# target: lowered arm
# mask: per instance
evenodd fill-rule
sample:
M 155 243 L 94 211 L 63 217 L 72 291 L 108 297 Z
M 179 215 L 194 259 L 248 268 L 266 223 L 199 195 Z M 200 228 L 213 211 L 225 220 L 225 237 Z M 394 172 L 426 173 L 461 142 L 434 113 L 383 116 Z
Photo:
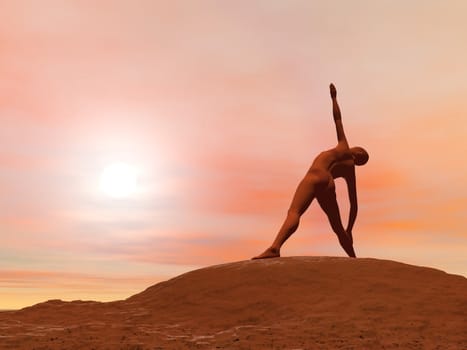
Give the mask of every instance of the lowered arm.
M 352 230 L 357 216 L 358 208 L 357 200 L 355 172 L 353 168 L 352 171 L 345 178 L 347 185 L 350 204 L 349 219 L 346 231 L 350 236 L 352 241 Z

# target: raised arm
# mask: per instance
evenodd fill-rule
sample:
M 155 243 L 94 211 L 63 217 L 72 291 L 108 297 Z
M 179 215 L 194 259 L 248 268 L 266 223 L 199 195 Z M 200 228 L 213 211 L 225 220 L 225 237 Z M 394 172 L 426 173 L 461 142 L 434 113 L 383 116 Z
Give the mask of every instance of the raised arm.
M 330 92 L 332 100 L 333 110 L 333 115 L 336 128 L 337 136 L 339 145 L 343 145 L 344 147 L 349 148 L 348 142 L 347 142 L 343 127 L 341 116 L 341 114 L 339 106 L 337 102 L 337 92 L 335 87 L 331 82 L 330 87 Z

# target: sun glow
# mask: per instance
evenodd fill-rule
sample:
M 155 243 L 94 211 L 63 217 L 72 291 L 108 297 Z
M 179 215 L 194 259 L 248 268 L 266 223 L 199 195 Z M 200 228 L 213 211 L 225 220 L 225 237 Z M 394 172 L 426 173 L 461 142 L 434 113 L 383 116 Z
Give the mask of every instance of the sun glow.
M 100 190 L 113 198 L 122 198 L 127 197 L 136 191 L 137 187 L 137 172 L 135 168 L 129 164 L 119 162 L 121 163 L 114 163 L 107 166 L 103 171 L 100 178 Z

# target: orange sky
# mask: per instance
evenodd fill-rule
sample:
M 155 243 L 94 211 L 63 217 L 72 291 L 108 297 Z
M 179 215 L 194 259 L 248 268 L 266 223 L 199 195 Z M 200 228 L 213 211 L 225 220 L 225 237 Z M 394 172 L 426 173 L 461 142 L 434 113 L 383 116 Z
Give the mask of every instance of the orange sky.
M 353 234 L 357 256 L 383 258 L 432 267 L 467 276 L 467 167 L 463 163 L 467 146 L 467 53 L 466 1 L 334 1 L 327 4 L 316 1 L 57 1 L 8 1 L 0 3 L 0 168 L 0 309 L 19 308 L 52 298 L 110 300 L 124 298 L 162 280 L 202 266 L 251 258 L 269 246 L 283 220 L 295 188 L 316 154 L 336 144 L 328 85 L 335 82 L 349 143 L 363 146 L 371 153 L 368 165 L 357 169 L 359 213 Z M 283 246 L 282 255 L 344 255 L 322 212 L 314 202 L 295 235 Z M 99 177 L 105 166 L 119 160 L 139 167 L 139 191 L 126 199 L 110 199 L 98 190 Z M 342 214 L 346 222 L 348 206 L 343 182 L 337 181 Z

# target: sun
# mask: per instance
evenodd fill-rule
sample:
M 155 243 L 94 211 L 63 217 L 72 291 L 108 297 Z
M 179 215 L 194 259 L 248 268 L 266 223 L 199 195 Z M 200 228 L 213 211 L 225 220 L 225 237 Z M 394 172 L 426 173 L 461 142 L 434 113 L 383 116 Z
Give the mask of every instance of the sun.
M 120 162 L 111 164 L 104 168 L 100 178 L 100 190 L 111 197 L 116 198 L 123 198 L 127 197 L 136 191 L 137 187 L 137 172 L 134 166 Z

